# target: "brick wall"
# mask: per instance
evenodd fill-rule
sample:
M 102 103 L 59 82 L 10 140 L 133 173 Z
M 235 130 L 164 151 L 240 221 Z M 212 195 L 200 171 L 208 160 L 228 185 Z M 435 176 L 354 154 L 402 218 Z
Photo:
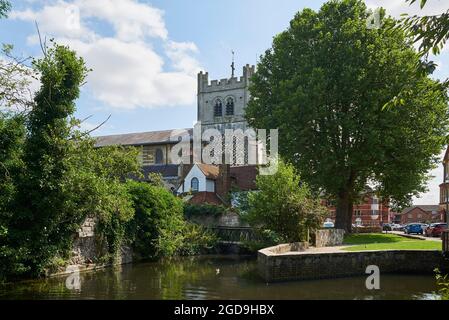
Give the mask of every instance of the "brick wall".
M 321 253 L 291 253 L 275 254 L 268 248 L 258 251 L 258 270 L 260 275 L 265 281 L 270 282 L 293 280 L 306 280 L 332 278 L 365 275 L 366 267 L 370 265 L 377 265 L 380 269 L 380 273 L 420 273 L 433 274 L 435 268 L 439 268 L 442 270 L 448 270 L 448 261 L 443 259 L 441 251 L 424 251 L 414 250 L 400 251 L 377 251 L 355 252 Z

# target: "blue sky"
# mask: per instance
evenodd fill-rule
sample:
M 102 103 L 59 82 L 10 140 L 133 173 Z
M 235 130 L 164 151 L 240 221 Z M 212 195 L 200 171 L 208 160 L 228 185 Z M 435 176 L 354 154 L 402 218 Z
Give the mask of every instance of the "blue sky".
M 93 128 L 111 115 L 111 119 L 94 134 L 99 135 L 191 127 L 196 119 L 196 75 L 199 70 L 208 71 L 211 79 L 219 79 L 230 76 L 231 50 L 236 52 L 237 75 L 241 74 L 242 65 L 256 64 L 258 56 L 270 47 L 273 36 L 285 29 L 296 12 L 306 7 L 318 9 L 324 1 L 308 0 L 230 0 L 226 1 L 210 0 L 44 0 L 12 0 L 13 9 L 8 20 L 0 20 L 0 42 L 15 44 L 15 54 L 27 56 L 40 56 L 34 21 L 38 22 L 42 34 L 48 38 L 55 37 L 58 42 L 68 44 L 86 59 L 88 66 L 92 69 L 77 105 L 77 117 L 84 118 L 91 116 L 82 126 L 86 129 Z M 420 13 L 418 6 L 409 7 L 404 0 L 365 0 L 369 7 L 384 6 L 391 15 L 398 16 L 401 12 Z M 440 66 L 434 76 L 440 78 L 449 77 L 449 55 L 446 49 L 441 56 L 434 58 Z M 431 191 L 418 201 L 422 203 L 437 202 L 437 187 L 442 178 L 439 169 L 434 172 L 437 176 L 430 186 Z M 433 14 L 441 12 L 449 6 L 446 0 L 431 0 L 425 13 Z

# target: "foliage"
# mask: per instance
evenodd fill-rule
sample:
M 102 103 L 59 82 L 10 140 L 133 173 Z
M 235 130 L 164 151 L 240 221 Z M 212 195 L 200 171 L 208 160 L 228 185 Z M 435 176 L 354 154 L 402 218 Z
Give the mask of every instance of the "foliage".
M 182 231 L 183 237 L 183 242 L 181 246 L 176 253 L 183 256 L 203 254 L 208 252 L 216 246 L 218 240 L 216 236 L 213 232 L 206 230 L 201 226 L 193 223 L 186 222 Z
M 248 219 L 251 225 L 257 229 L 264 230 L 270 230 L 274 232 L 284 241 L 291 242 L 308 241 L 308 233 L 312 232 L 320 226 L 323 218 L 327 213 L 326 208 L 322 207 L 317 199 L 313 199 L 312 195 L 307 185 L 302 182 L 294 167 L 279 160 L 278 170 L 276 174 L 272 175 L 261 175 L 257 177 L 256 184 L 259 192 L 249 194 L 249 204 L 251 209 L 248 214 Z
M 248 240 L 243 241 L 243 247 L 247 249 L 250 252 L 256 252 L 261 249 L 273 246 L 283 242 L 283 238 L 280 237 L 275 231 L 269 230 L 255 229 L 254 232 L 255 232 L 254 239 Z
M 1 277 L 36 276 L 43 274 L 47 268 L 54 264 L 55 259 L 68 259 L 71 250 L 73 235 L 87 215 L 95 215 L 98 219 L 98 236 L 108 250 L 107 260 L 114 259 L 124 239 L 125 224 L 131 219 L 134 213 L 131 200 L 122 181 L 129 175 L 138 175 L 140 170 L 137 159 L 137 150 L 130 148 L 126 149 L 119 147 L 95 148 L 94 141 L 85 134 L 73 129 L 79 126 L 79 121 L 72 118 L 80 86 L 83 82 L 87 73 L 83 60 L 66 47 L 55 44 L 45 54 L 42 59 L 34 61 L 34 69 L 40 73 L 41 87 L 34 99 L 33 107 L 28 114 L 20 114 L 8 117 L 1 115 L 1 128 L 2 162 L 8 169 L 9 179 L 2 180 L 2 195 L 0 207 L 0 219 L 2 234 L 0 238 L 0 247 L 2 258 Z
M 184 216 L 188 219 L 192 218 L 193 217 L 197 217 L 208 216 L 217 217 L 226 213 L 227 211 L 226 207 L 222 206 L 215 205 L 209 204 L 190 204 L 186 203 L 184 207 Z
M 127 184 L 128 191 L 131 196 L 135 213 L 134 219 L 129 222 L 128 229 L 128 233 L 135 251 L 144 258 L 150 258 L 173 255 L 182 245 L 183 238 L 182 233 L 184 226 L 182 201 L 176 197 L 164 188 L 141 182 L 132 181 L 128 181 Z
M 437 293 L 441 296 L 441 300 L 449 300 L 449 277 L 446 273 L 446 275 L 444 275 L 440 272 L 441 271 L 437 269 L 435 270 L 436 274 L 436 279 L 438 288 L 438 292 Z
M 0 0 L 0 19 L 6 17 L 8 12 L 11 8 L 11 5 L 9 1 L 5 0 Z
M 421 55 L 427 55 L 430 51 L 435 55 L 440 53 L 449 37 L 449 9 L 440 14 L 429 16 L 421 16 L 415 15 L 411 16 L 405 15 L 401 21 L 400 27 L 408 31 L 410 35 L 414 38 L 414 42 L 420 42 L 419 48 Z M 420 0 L 420 5 L 421 9 L 426 5 L 427 0 Z M 411 5 L 417 1 L 415 0 L 405 0 Z
M 164 257 L 176 255 L 188 255 L 197 254 L 214 246 L 216 241 L 215 236 L 211 233 L 206 231 L 200 226 L 186 222 L 183 217 L 183 202 L 162 186 L 129 180 L 126 184 L 128 192 L 132 200 L 135 213 L 134 217 L 127 225 L 127 237 L 130 241 L 132 246 L 137 254 L 144 258 L 151 258 Z
M 396 22 L 390 18 L 384 18 L 380 29 L 368 29 L 366 23 L 369 13 L 364 2 L 357 0 L 345 0 L 326 2 L 318 13 L 308 8 L 296 14 L 288 29 L 274 38 L 273 46 L 262 56 L 250 88 L 252 97 L 246 110 L 246 117 L 252 127 L 263 128 L 279 128 L 279 151 L 282 157 L 294 165 L 315 194 L 323 195 L 337 204 L 336 227 L 351 231 L 353 203 L 358 200 L 368 182 L 375 186 L 380 197 L 387 197 L 399 206 L 407 205 L 414 196 L 426 190 L 429 170 L 436 165 L 444 143 L 449 124 L 447 106 L 448 98 L 444 88 L 439 82 L 430 79 L 427 74 L 415 72 L 420 55 L 414 50 L 412 43 L 401 30 L 394 28 Z M 384 105 L 401 92 L 402 107 L 383 109 Z

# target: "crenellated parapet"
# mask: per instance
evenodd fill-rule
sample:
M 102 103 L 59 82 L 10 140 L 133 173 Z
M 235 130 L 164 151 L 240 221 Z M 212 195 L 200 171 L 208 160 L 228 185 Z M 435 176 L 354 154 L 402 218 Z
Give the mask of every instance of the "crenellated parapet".
M 209 83 L 209 76 L 208 72 L 203 73 L 202 70 L 198 75 L 198 93 L 203 93 L 221 91 L 236 89 L 245 88 L 249 85 L 250 79 L 255 72 L 255 66 L 247 64 L 243 68 L 243 76 L 239 77 L 234 77 L 217 80 L 211 80 Z

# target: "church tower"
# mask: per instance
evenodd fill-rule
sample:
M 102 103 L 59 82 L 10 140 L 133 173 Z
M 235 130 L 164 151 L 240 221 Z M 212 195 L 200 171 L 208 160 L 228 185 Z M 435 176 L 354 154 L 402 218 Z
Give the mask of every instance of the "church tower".
M 208 73 L 199 72 L 198 77 L 198 99 L 197 120 L 201 122 L 203 131 L 207 129 L 214 128 L 220 130 L 223 134 L 225 129 L 241 129 L 244 131 L 249 127 L 244 117 L 245 108 L 250 98 L 249 87 L 250 79 L 255 72 L 255 67 L 248 64 L 243 67 L 243 76 L 239 78 L 234 77 L 234 67 L 231 78 L 227 78 L 219 80 L 213 80 L 209 83 Z

